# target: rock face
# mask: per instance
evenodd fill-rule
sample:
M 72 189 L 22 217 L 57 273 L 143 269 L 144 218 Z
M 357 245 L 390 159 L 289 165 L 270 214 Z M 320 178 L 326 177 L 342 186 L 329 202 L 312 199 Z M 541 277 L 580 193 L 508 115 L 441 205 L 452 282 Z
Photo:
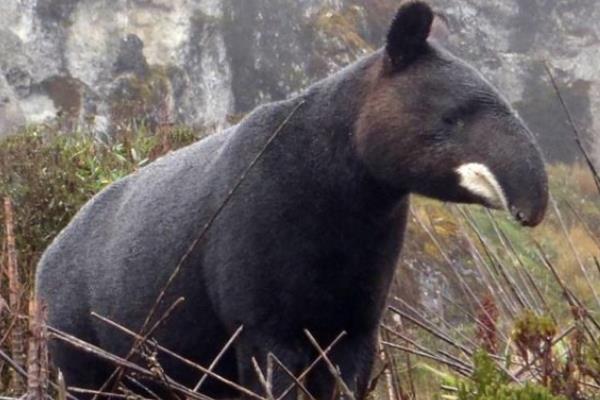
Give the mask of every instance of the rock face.
M 396 0 L 113 0 L 3 0 L 0 6 L 0 135 L 13 132 L 21 125 L 54 119 L 67 129 L 83 127 L 99 132 L 112 132 L 135 121 L 149 124 L 178 123 L 219 128 L 231 123 L 262 102 L 282 98 L 350 62 L 381 44 L 387 24 L 398 4 Z M 600 27 L 600 4 L 595 0 L 503 0 L 494 2 L 429 0 L 446 17 L 450 33 L 447 43 L 457 54 L 472 62 L 503 91 L 538 135 L 549 159 L 571 162 L 578 154 L 563 112 L 547 78 L 544 66 L 546 60 L 556 77 L 566 100 L 589 145 L 600 161 L 600 141 L 591 133 L 600 131 Z
M 0 31 L 1 67 L 6 80 L 16 93 L 27 122 L 38 122 L 49 117 L 58 117 L 68 125 L 91 124 L 94 130 L 102 131 L 137 118 L 152 123 L 177 122 L 195 125 L 224 124 L 233 107 L 231 68 L 222 30 L 218 26 L 224 15 L 224 5 L 218 0 L 189 1 L 131 0 L 117 0 L 109 2 L 98 0 L 10 0 L 0 4 L 0 19 L 5 30 Z

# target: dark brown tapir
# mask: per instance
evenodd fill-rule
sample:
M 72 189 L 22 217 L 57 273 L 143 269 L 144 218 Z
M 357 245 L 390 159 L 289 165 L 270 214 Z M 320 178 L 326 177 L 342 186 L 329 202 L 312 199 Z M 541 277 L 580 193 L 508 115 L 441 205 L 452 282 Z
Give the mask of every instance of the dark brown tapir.
M 429 36 L 434 16 L 429 6 L 421 2 L 406 2 L 397 13 L 383 48 L 289 99 L 260 106 L 236 126 L 168 155 L 103 190 L 86 205 L 46 251 L 38 267 L 36 293 L 49 307 L 49 324 L 118 355 L 128 354 L 132 338 L 91 316 L 93 311 L 137 332 L 171 273 L 210 220 L 210 227 L 189 254 L 155 315 L 160 315 L 179 297 L 186 298 L 154 335 L 160 344 L 192 361 L 207 367 L 239 326 L 243 331 L 214 371 L 260 394 L 265 394 L 251 361 L 254 357 L 264 372 L 269 351 L 297 375 L 319 355 L 303 331 L 308 329 L 323 347 L 344 331 L 347 335 L 332 349 L 331 359 L 358 400 L 364 396 L 375 354 L 378 327 L 403 240 L 410 192 L 445 201 L 480 204 L 509 211 L 522 225 L 533 226 L 541 222 L 547 205 L 547 180 L 543 160 L 526 126 L 497 91 L 474 69 L 445 50 Z M 59 342 L 52 342 L 52 357 L 70 385 L 99 388 L 113 369 L 93 357 Z M 336 386 L 326 365 L 322 363 L 306 377 L 305 385 L 316 399 L 330 399 Z M 192 388 L 202 374 L 159 351 L 159 360 L 167 376 Z M 212 397 L 236 396 L 240 393 L 211 377 L 199 391 Z M 292 381 L 279 367 L 274 369 L 272 391 L 277 398 Z

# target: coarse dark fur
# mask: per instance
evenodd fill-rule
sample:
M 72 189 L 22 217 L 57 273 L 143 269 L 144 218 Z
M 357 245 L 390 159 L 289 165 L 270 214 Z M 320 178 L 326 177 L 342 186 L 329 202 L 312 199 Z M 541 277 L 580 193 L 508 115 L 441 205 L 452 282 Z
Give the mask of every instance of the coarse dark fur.
M 183 265 L 157 315 L 181 295 L 185 300 L 154 335 L 160 344 L 206 367 L 238 327 L 243 326 L 242 334 L 218 366 L 215 372 L 263 394 L 250 360 L 254 356 L 264 371 L 269 351 L 297 375 L 318 355 L 302 331 L 307 328 L 324 347 L 344 330 L 347 334 L 330 354 L 350 388 L 363 398 L 374 358 L 377 331 L 405 229 L 409 193 L 414 192 L 447 201 L 488 204 L 488 200 L 461 188 L 456 168 L 470 161 L 485 164 L 497 177 L 516 216 L 526 225 L 537 225 L 543 216 L 548 195 L 543 162 L 525 126 L 496 91 L 474 70 L 445 51 L 428 36 L 433 15 L 429 7 L 419 1 L 403 5 L 392 26 L 386 47 L 315 85 L 290 100 L 260 106 L 237 126 L 166 156 L 106 188 L 86 205 L 46 251 L 37 270 L 37 294 L 49 306 L 49 324 L 119 355 L 126 355 L 132 339 L 89 315 L 92 311 L 138 331 L 170 274 L 242 174 L 284 120 L 291 117 Z M 52 356 L 65 375 L 68 385 L 98 388 L 112 370 L 95 359 L 58 342 L 52 342 Z M 308 376 L 307 387 L 317 399 L 330 399 L 335 385 L 324 363 Z M 192 388 L 201 374 L 163 354 L 158 357 L 170 377 Z M 238 394 L 210 378 L 200 391 L 215 398 Z M 276 397 L 291 382 L 281 370 L 275 369 L 273 390 Z

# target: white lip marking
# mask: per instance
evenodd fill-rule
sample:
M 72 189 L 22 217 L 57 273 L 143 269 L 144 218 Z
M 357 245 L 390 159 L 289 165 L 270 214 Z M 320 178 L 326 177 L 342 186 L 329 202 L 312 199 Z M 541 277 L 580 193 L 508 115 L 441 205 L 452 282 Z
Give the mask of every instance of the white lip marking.
M 460 178 L 460 185 L 474 194 L 484 198 L 489 202 L 491 206 L 503 209 L 508 210 L 508 203 L 504 192 L 497 179 L 487 166 L 479 163 L 468 163 L 459 166 L 456 170 Z

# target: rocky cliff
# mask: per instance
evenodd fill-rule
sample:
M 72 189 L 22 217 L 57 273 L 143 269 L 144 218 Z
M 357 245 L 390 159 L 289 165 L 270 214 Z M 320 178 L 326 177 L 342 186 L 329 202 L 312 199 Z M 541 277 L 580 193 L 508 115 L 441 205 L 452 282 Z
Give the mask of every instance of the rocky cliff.
M 24 124 L 56 120 L 67 129 L 82 127 L 98 132 L 110 132 L 134 121 L 150 124 L 177 123 L 218 128 L 231 123 L 261 102 L 282 98 L 350 62 L 380 45 L 388 22 L 400 1 L 392 0 L 3 0 L 0 5 L 0 135 L 12 132 Z M 502 90 L 536 132 L 549 158 L 553 160 L 573 161 L 577 153 L 563 113 L 544 72 L 543 61 L 550 63 L 576 120 L 584 132 L 589 146 L 600 161 L 600 141 L 591 133 L 600 131 L 600 6 L 596 0 L 500 0 L 492 2 L 480 0 L 430 0 L 447 20 L 450 47 L 461 56 L 472 62 Z

